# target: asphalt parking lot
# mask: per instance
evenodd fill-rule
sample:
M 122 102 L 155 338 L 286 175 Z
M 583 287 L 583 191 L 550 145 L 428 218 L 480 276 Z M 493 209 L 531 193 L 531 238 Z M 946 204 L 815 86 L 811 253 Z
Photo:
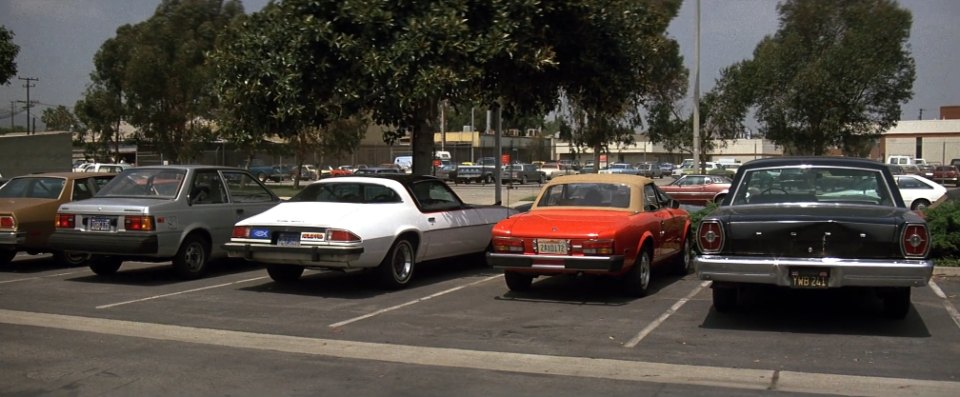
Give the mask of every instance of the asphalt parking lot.
M 474 257 L 419 265 L 411 286 L 399 291 L 381 291 L 363 273 L 309 272 L 293 286 L 274 283 L 259 265 L 232 261 L 219 262 L 208 278 L 181 282 L 166 264 L 127 262 L 114 277 L 98 277 L 85 267 L 61 267 L 45 255 L 19 254 L 12 264 L 0 270 L 0 395 L 151 395 L 175 393 L 185 395 L 624 395 L 725 395 L 798 394 L 895 396 L 960 395 L 960 274 L 936 275 L 928 287 L 913 289 L 913 307 L 905 320 L 895 321 L 880 317 L 880 301 L 866 291 L 750 291 L 740 312 L 723 315 L 712 310 L 709 286 L 692 275 L 680 277 L 655 273 L 650 296 L 630 299 L 621 293 L 615 280 L 585 277 L 538 278 L 528 293 L 509 292 L 501 276 Z M 466 201 L 486 204 L 493 187 L 455 187 Z M 510 197 L 529 197 L 539 188 L 531 185 L 509 190 Z

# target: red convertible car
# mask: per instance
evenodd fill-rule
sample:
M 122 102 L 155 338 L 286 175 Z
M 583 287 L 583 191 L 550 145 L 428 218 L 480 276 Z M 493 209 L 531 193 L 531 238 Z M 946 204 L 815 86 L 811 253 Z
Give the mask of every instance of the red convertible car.
M 566 274 L 589 274 L 623 277 L 627 293 L 636 296 L 644 296 L 649 288 L 652 267 L 673 266 L 677 272 L 685 274 L 691 270 L 691 241 L 688 237 L 690 222 L 688 212 L 679 208 L 679 203 L 660 190 L 651 179 L 634 175 L 612 174 L 584 174 L 557 177 L 543 188 L 529 211 L 500 221 L 492 230 L 493 251 L 487 254 L 488 265 L 503 270 L 508 288 L 515 291 L 527 290 L 535 277 Z
M 711 202 L 720 203 L 727 193 L 731 185 L 731 180 L 725 176 L 719 175 L 684 175 L 668 185 L 662 186 L 661 189 L 666 192 L 673 198 L 684 204 L 705 205 Z

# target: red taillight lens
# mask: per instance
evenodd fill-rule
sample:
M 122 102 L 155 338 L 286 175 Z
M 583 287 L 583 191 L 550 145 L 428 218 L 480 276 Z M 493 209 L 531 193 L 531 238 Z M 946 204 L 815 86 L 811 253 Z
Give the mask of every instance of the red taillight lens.
M 582 242 L 582 251 L 583 255 L 612 255 L 614 252 L 614 244 L 613 240 L 588 240 Z
M 908 257 L 922 257 L 926 256 L 929 246 L 929 237 L 926 225 L 920 224 L 908 224 L 904 229 L 901 240 L 901 244 L 904 255 Z
M 0 229 L 9 229 L 11 230 L 16 229 L 16 222 L 15 218 L 12 217 L 14 216 L 3 215 L 5 216 L 0 216 Z
M 232 238 L 248 238 L 250 232 L 250 228 L 249 227 L 245 227 L 235 226 L 232 231 Z
M 494 252 L 503 253 L 523 253 L 524 249 L 524 245 L 523 240 L 519 238 L 501 237 L 494 237 L 492 243 Z
M 126 230 L 145 231 L 150 231 L 154 230 L 154 221 L 152 216 L 124 216 L 124 227 Z
M 327 240 L 331 242 L 357 242 L 361 241 L 360 237 L 353 233 L 345 230 L 331 229 L 327 231 Z
M 702 253 L 715 253 L 721 251 L 724 241 L 724 235 L 722 226 L 719 221 L 713 220 L 702 221 L 699 229 L 697 242 Z
M 56 228 L 66 228 L 71 229 L 75 228 L 75 221 L 76 217 L 72 214 L 57 214 L 57 217 L 55 223 Z

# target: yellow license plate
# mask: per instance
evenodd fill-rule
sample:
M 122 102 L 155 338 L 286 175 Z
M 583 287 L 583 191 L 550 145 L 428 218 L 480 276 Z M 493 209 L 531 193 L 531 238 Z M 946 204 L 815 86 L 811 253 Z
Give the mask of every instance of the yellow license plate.
M 823 288 L 828 288 L 829 282 L 829 270 L 825 269 L 791 269 L 790 273 L 791 285 L 794 288 L 810 288 L 814 289 Z

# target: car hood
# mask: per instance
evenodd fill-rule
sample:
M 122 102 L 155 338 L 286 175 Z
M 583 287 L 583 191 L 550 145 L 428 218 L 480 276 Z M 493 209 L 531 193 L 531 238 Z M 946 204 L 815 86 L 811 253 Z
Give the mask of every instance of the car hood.
M 589 209 L 542 209 L 515 215 L 502 221 L 497 225 L 495 230 L 502 233 L 520 237 L 528 237 L 545 236 L 571 238 L 601 235 L 609 235 L 624 227 L 630 223 L 630 211 L 593 210 Z
M 372 219 L 370 213 L 374 211 L 385 211 L 385 213 L 400 211 L 396 206 L 404 204 L 373 204 L 298 202 L 285 202 L 277 205 L 255 216 L 245 219 L 236 225 L 241 226 L 251 225 L 266 226 L 295 226 L 299 225 L 308 226 L 350 225 L 362 216 L 362 219 Z

